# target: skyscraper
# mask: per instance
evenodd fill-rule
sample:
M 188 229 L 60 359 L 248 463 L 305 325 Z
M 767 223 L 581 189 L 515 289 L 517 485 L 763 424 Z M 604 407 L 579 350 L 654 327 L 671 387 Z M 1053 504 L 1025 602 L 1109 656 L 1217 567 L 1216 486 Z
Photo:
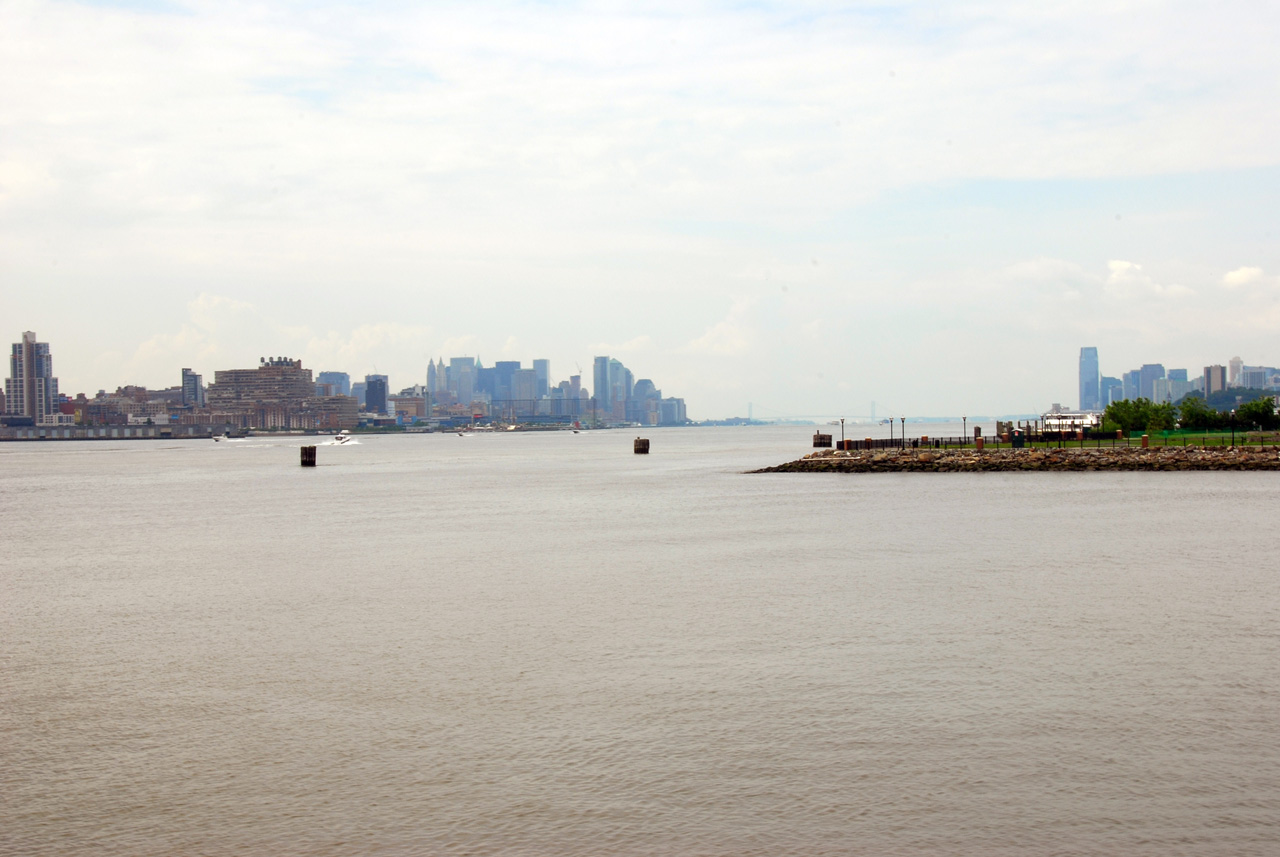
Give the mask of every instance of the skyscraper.
M 472 402 L 475 390 L 477 358 L 465 357 L 454 357 L 450 358 L 447 376 L 450 391 L 456 398 L 456 403 L 463 405 L 468 405 Z
M 1100 383 L 1100 402 L 1103 408 L 1115 401 L 1120 401 L 1123 397 L 1123 385 L 1120 379 L 1107 376 L 1103 376 Z
M 332 385 L 336 395 L 351 395 L 351 387 L 349 373 L 333 371 L 326 371 L 318 373 L 317 380 L 318 383 Z
M 365 376 L 365 408 L 369 413 L 387 414 L 388 376 L 375 374 Z
M 610 376 L 610 358 L 606 356 L 595 356 L 593 367 L 593 392 L 597 408 L 607 414 L 612 409 L 612 386 Z
M 1225 390 L 1227 386 L 1227 372 L 1226 367 L 1216 364 L 1204 368 L 1204 393 L 1206 397 L 1218 392 Z
M 181 373 L 181 382 L 182 404 L 187 407 L 204 408 L 206 403 L 205 391 L 202 381 L 202 376 L 187 368 L 182 368 Z
M 1229 370 L 1228 382 L 1230 386 L 1240 386 L 1241 382 L 1240 376 L 1243 368 L 1243 362 L 1241 358 L 1237 356 L 1230 359 L 1228 364 Z
M 1154 401 L 1156 400 L 1155 385 L 1155 380 L 1165 378 L 1165 371 L 1162 364 L 1144 364 L 1139 371 L 1139 397 L 1145 398 Z
M 1081 347 L 1079 361 L 1079 386 L 1080 410 L 1084 412 L 1100 410 L 1102 406 L 1100 399 L 1100 376 L 1097 347 Z
M 536 377 L 536 387 L 535 391 L 537 398 L 543 398 L 549 395 L 550 363 L 549 359 L 534 359 L 532 364 Z
M 1122 398 L 1126 400 L 1134 400 L 1140 397 L 1140 370 L 1132 370 L 1122 374 Z
M 37 341 L 36 332 L 23 332 L 21 343 L 13 343 L 10 360 L 10 373 L 5 385 L 5 412 L 11 416 L 29 417 L 39 424 L 58 411 L 58 381 L 52 374 L 52 362 L 49 345 Z

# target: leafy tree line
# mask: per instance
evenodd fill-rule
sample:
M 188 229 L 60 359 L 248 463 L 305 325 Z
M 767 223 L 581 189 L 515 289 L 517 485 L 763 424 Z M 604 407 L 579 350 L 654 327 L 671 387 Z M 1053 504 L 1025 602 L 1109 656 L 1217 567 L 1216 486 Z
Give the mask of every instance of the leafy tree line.
M 1101 429 L 1106 433 L 1121 429 L 1127 432 L 1142 431 L 1165 431 L 1177 428 L 1194 431 L 1205 431 L 1234 429 L 1244 431 L 1256 429 L 1273 430 L 1280 428 L 1280 416 L 1276 412 L 1273 399 L 1269 397 L 1261 398 L 1242 404 L 1233 411 L 1220 411 L 1210 407 L 1199 395 L 1188 395 L 1176 406 L 1171 403 L 1155 403 L 1145 398 L 1113 402 L 1105 409 Z

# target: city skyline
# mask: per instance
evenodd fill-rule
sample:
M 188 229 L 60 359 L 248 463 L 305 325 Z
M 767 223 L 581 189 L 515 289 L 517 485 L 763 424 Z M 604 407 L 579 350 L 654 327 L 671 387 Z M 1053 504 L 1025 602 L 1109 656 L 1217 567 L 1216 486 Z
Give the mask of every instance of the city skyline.
M 429 359 L 425 381 L 396 390 L 388 375 L 374 373 L 353 384 L 348 372 L 307 368 L 300 359 L 284 356 L 260 357 L 255 368 L 216 369 L 211 384 L 205 387 L 202 374 L 183 366 L 178 384 L 157 389 L 131 383 L 98 390 L 96 394 L 62 392 L 53 373 L 52 348 L 28 330 L 11 347 L 9 371 L 0 400 L 3 427 L 21 430 L 145 426 L 147 432 L 160 425 L 169 437 L 176 426 L 180 434 L 253 429 L 326 430 L 415 426 L 419 430 L 485 421 L 567 427 L 670 426 L 690 424 L 684 398 L 664 395 L 649 378 L 639 379 L 616 358 L 595 357 L 597 393 L 582 384 L 581 373 L 555 383 L 548 358 L 534 358 L 529 369 L 519 360 L 498 361 L 487 368 L 477 356 Z
M 1189 394 L 1196 393 L 1206 398 L 1232 388 L 1264 391 L 1280 398 L 1280 367 L 1247 364 L 1239 355 L 1222 362 L 1205 365 L 1201 371 L 1185 368 L 1167 368 L 1161 363 L 1147 363 L 1116 376 L 1102 374 L 1098 347 L 1081 346 L 1078 360 L 1079 394 L 1079 410 L 1083 412 L 1099 412 L 1115 401 L 1145 399 L 1155 402 L 1177 403 Z

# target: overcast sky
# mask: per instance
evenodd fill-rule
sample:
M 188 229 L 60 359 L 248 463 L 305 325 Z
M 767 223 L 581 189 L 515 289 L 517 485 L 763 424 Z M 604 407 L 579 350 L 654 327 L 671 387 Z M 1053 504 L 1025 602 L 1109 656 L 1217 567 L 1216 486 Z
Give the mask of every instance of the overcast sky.
M 687 403 L 690 417 L 810 415 L 906 414 L 1023 413 L 1076 401 L 1079 346 L 1097 345 L 1106 375 L 1154 361 L 1199 372 L 1206 363 L 1280 364 L 1280 11 L 1275 2 L 714 3 L 102 2 L 3 0 L 0 24 L 0 343 L 33 329 L 51 345 L 63 392 L 177 384 L 184 365 L 206 375 L 286 354 L 314 369 L 388 374 L 395 389 L 424 381 L 429 356 L 550 360 L 556 381 L 608 353 Z

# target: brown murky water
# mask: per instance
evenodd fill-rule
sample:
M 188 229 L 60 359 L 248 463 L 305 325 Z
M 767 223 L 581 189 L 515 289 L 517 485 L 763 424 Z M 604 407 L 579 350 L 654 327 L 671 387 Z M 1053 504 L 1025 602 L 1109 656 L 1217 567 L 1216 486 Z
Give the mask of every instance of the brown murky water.
M 0 445 L 0 682 L 0 853 L 29 855 L 298 854 L 584 855 L 1105 854 L 1266 855 L 1280 853 L 1280 547 L 1275 531 L 1280 477 L 1272 474 L 742 475 L 803 453 L 810 429 L 652 430 L 653 454 L 633 457 L 629 432 L 375 438 L 321 452 L 315 471 L 297 467 L 299 441 Z

